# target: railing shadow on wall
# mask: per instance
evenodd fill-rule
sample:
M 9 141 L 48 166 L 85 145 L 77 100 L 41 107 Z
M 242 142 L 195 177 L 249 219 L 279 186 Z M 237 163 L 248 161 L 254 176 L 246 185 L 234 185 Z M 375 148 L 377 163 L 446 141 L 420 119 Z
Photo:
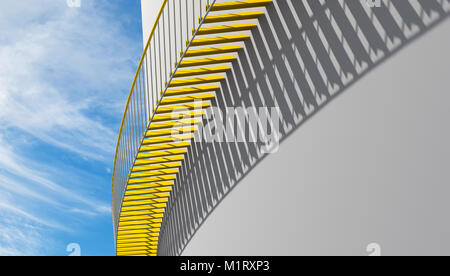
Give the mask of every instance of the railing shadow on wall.
M 381 7 L 370 8 L 361 0 L 279 0 L 268 6 L 266 15 L 259 20 L 259 27 L 252 30 L 252 40 L 246 41 L 245 50 L 240 52 L 238 61 L 233 63 L 233 70 L 227 74 L 227 80 L 222 83 L 222 87 L 214 104 L 225 112 L 227 107 L 239 106 L 253 108 L 264 106 L 279 107 L 281 114 L 281 142 L 287 139 L 290 135 L 352 85 L 403 48 L 449 17 L 450 11 L 450 0 L 381 0 Z M 161 231 L 159 255 L 181 255 L 193 237 L 209 216 L 226 197 L 267 155 L 263 149 L 264 145 L 253 143 L 196 142 L 192 145 L 178 179 L 167 209 Z

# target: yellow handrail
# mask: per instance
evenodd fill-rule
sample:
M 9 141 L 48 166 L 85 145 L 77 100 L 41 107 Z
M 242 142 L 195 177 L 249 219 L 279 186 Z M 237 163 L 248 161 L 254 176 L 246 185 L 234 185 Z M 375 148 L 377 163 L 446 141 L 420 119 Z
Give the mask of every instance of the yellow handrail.
M 111 195 L 113 198 L 114 194 L 113 195 L 114 191 L 113 192 L 114 187 L 114 183 L 116 163 L 119 146 L 121 139 L 121 135 L 123 130 L 125 119 L 128 109 L 129 104 L 133 93 L 135 84 L 142 66 L 145 56 L 149 47 L 150 43 L 162 14 L 165 7 L 168 1 L 169 0 L 164 0 L 154 24 L 146 44 L 140 61 L 133 81 L 126 105 L 124 113 L 122 120 L 118 138 L 116 148 L 114 160 L 114 163 L 112 175 L 112 190 Z

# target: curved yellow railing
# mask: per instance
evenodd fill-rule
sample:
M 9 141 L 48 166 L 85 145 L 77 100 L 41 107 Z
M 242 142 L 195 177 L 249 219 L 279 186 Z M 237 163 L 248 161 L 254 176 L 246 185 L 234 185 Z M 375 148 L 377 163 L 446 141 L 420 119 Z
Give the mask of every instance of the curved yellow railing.
M 112 184 L 111 193 L 113 198 L 113 194 L 115 179 L 115 174 L 116 170 L 117 158 L 119 147 L 121 141 L 124 125 L 125 120 L 129 106 L 132 96 L 142 65 L 150 44 L 152 38 L 158 25 L 158 23 L 165 8 L 167 4 L 168 0 L 164 0 L 164 1 L 159 11 L 155 21 L 154 26 L 153 26 L 146 44 L 138 66 L 136 72 L 135 76 L 133 80 L 130 92 L 127 101 L 122 119 L 118 137 L 116 147 L 114 162 L 112 176 Z M 113 221 L 114 225 L 116 223 Z
M 145 47 L 135 75 L 122 120 L 115 154 L 112 193 L 112 212 L 117 255 L 156 255 L 158 251 L 159 237 L 165 212 L 185 157 L 206 109 L 210 107 L 222 82 L 226 79 L 227 72 L 231 70 L 231 63 L 237 59 L 238 51 L 243 49 L 243 42 L 250 37 L 246 33 L 257 25 L 246 21 L 256 19 L 264 13 L 250 10 L 264 6 L 273 0 L 258 0 L 224 1 L 216 4 L 216 0 L 164 0 Z M 219 13 L 210 16 L 211 11 Z M 235 10 L 245 10 L 236 14 Z M 202 24 L 214 24 L 205 27 Z
M 148 50 L 151 39 L 152 39 L 159 21 L 161 17 L 163 11 L 168 1 L 169 0 L 164 0 L 164 1 L 160 9 L 155 21 L 154 26 L 153 26 L 146 44 L 138 66 L 136 72 L 135 76 L 132 83 L 132 87 L 129 94 L 125 108 L 124 114 L 122 118 L 119 134 L 117 141 L 114 161 L 112 177 L 112 191 L 114 187 L 114 185 L 115 171 L 119 146 L 121 140 L 125 119 L 129 106 L 136 82 L 146 54 Z
M 143 144 L 144 139 L 154 115 L 164 94 L 172 80 L 174 73 L 178 68 L 179 63 L 183 58 L 189 47 L 189 42 L 195 35 L 196 28 L 201 25 L 202 20 L 196 20 L 207 13 L 208 9 L 216 0 L 165 0 L 162 5 L 143 51 L 132 85 L 127 101 L 119 132 L 116 149 L 112 177 L 112 209 L 115 240 L 117 237 L 118 225 L 121 214 L 123 200 L 128 182 L 138 154 Z M 181 51 L 181 59 L 176 58 Z M 206 6 L 206 10 L 202 9 Z

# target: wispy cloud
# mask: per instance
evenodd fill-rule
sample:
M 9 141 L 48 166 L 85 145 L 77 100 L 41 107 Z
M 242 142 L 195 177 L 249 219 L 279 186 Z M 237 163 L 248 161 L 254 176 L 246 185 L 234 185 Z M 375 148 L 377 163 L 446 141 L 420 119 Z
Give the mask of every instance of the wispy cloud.
M 71 231 L 61 217 L 69 216 L 92 217 L 110 215 L 110 205 L 81 183 L 77 184 L 76 170 L 70 170 L 71 164 L 57 165 L 40 164 L 47 153 L 35 146 L 44 144 L 52 149 L 52 154 L 72 154 L 70 158 L 91 164 L 95 160 L 103 168 L 110 166 L 115 147 L 117 125 L 135 68 L 135 60 L 139 55 L 139 43 L 130 39 L 121 25 L 114 20 L 114 14 L 104 9 L 109 2 L 102 0 L 94 1 L 84 0 L 80 9 L 69 8 L 64 0 L 3 0 L 0 4 L 0 195 L 0 255 L 24 255 L 44 254 L 40 249 L 45 234 L 49 231 Z M 72 181 L 60 181 L 65 178 Z
M 0 224 L 0 240 L 2 241 L 0 245 L 0 256 L 12 256 L 35 255 L 43 255 L 44 250 L 42 248 L 43 236 L 39 233 L 42 231 L 37 231 L 32 227 L 28 225 L 24 225 L 23 222 L 18 222 L 11 220 L 3 220 Z
M 51 240 L 44 235 L 52 230 L 69 231 L 69 229 L 57 222 L 42 218 L 32 214 L 19 207 L 17 202 L 11 203 L 9 201 L 6 194 L 1 194 L 0 199 L 0 256 L 11 255 L 42 255 L 46 253 L 47 248 L 42 245 L 46 244 L 48 246 Z
M 70 230 L 61 225 L 57 223 L 45 220 L 41 218 L 35 216 L 17 207 L 12 205 L 5 202 L 0 202 L 0 208 L 1 208 L 3 212 L 12 213 L 17 216 L 21 217 L 25 219 L 43 226 L 46 226 L 51 228 L 61 230 L 68 231 Z
M 16 194 L 27 197 L 32 197 L 54 205 L 62 209 L 71 210 L 65 205 L 74 203 L 78 204 L 82 204 L 89 207 L 90 212 L 104 213 L 107 205 L 87 196 L 83 195 L 81 191 L 76 187 L 65 187 L 54 182 L 44 175 L 39 168 L 35 168 L 35 162 L 22 157 L 14 153 L 6 144 L 0 136 L 0 187 L 7 189 Z M 17 179 L 23 180 L 20 182 L 14 181 L 9 177 L 5 176 L 5 172 Z
M 0 70 L 0 124 L 4 127 L 14 127 L 48 143 L 74 152 L 93 159 L 106 160 L 106 156 L 114 151 L 116 133 L 105 125 L 105 119 L 98 115 L 98 111 L 109 114 L 112 107 L 117 107 L 118 98 L 124 95 L 117 93 L 132 76 L 133 67 L 128 54 L 132 45 L 129 40 L 121 34 L 113 22 L 109 22 L 104 18 L 91 1 L 83 1 L 83 9 L 71 9 L 66 6 L 66 1 L 45 0 L 39 2 L 27 0 L 15 1 L 2 1 L 2 6 L 8 7 L 0 12 L 1 21 L 0 56 L 2 63 Z

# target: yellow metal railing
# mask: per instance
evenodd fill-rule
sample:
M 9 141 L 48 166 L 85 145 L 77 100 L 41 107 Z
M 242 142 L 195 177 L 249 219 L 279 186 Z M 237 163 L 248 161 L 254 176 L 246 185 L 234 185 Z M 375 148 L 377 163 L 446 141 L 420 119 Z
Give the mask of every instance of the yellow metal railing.
M 133 94 L 136 83 L 146 55 L 148 51 L 150 43 L 152 39 L 161 17 L 168 0 L 164 0 L 154 24 L 146 44 L 142 55 L 134 78 L 132 84 L 125 108 L 124 114 L 123 115 L 116 147 L 112 177 L 112 204 L 113 222 L 116 226 L 116 217 L 118 216 L 117 211 L 117 204 L 118 206 L 117 198 L 113 197 L 117 194 L 114 190 L 115 186 L 115 182 L 116 168 L 118 159 L 119 147 L 121 143 L 122 139 L 122 135 L 124 128 L 127 113 L 129 109 L 130 104 Z
M 112 178 L 112 209 L 114 232 L 116 237 L 122 202 L 129 178 L 130 173 L 142 144 L 143 139 L 146 133 L 161 99 L 170 83 L 179 63 L 190 45 L 189 41 L 195 36 L 195 30 L 202 24 L 202 20 L 197 20 L 208 14 L 208 7 L 212 7 L 216 0 L 164 0 L 146 44 L 135 75 L 122 119 L 116 148 Z M 181 51 L 181 58 L 177 57 Z

